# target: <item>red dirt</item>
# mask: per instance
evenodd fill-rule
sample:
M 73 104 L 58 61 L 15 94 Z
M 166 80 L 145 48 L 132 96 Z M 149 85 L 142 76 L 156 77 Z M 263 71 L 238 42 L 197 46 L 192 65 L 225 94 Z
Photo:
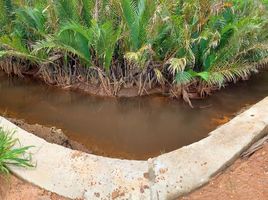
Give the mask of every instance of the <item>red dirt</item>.
M 39 188 L 19 179 L 13 175 L 8 177 L 0 179 L 0 199 L 3 200 L 68 200 L 68 199 L 55 194 L 44 190 Z
M 265 144 L 263 148 L 255 153 L 250 158 L 246 159 L 240 159 L 236 161 L 233 165 L 223 172 L 215 177 L 205 186 L 184 197 L 180 198 L 182 200 L 240 200 L 268 200 L 268 144 Z
M 57 129 L 56 127 L 51 127 L 51 128 L 37 124 L 29 124 L 25 122 L 23 121 L 25 120 L 20 120 L 12 118 L 8 118 L 10 121 L 19 127 L 35 135 L 44 139 L 50 143 L 52 143 L 60 145 L 71 149 L 76 150 L 82 151 L 88 153 L 92 153 L 92 151 L 88 149 L 83 145 L 75 141 L 68 138 L 68 136 L 63 133 L 61 129 Z

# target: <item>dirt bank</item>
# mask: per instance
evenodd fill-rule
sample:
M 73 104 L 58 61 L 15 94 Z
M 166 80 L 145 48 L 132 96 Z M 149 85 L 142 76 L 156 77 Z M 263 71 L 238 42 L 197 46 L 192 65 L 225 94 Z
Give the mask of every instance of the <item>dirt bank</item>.
M 37 124 L 29 124 L 27 123 L 23 120 L 14 119 L 12 118 L 8 118 L 11 122 L 15 124 L 19 127 L 27 131 L 36 135 L 37 136 L 42 138 L 51 143 L 57 144 L 71 149 L 76 150 L 82 151 L 88 153 L 92 153 L 92 151 L 91 151 L 83 145 L 77 142 L 70 139 L 63 133 L 61 129 L 57 129 L 56 127 L 51 127 L 51 128 Z
M 116 150 L 112 150 L 112 151 L 108 153 L 101 149 L 100 149 L 92 144 L 89 149 L 88 147 L 87 147 L 83 144 L 69 138 L 62 130 L 55 127 L 49 127 L 44 125 L 36 124 L 30 124 L 22 119 L 15 119 L 8 115 L 8 116 L 5 117 L 10 121 L 15 124 L 19 127 L 39 137 L 44 139 L 50 143 L 52 143 L 60 145 L 74 150 L 78 150 L 84 152 L 101 156 L 110 157 L 115 157 L 121 159 L 136 159 L 135 155 L 133 155 L 129 153 L 123 152 Z M 144 157 L 156 156 L 158 155 L 150 155 L 148 154 Z

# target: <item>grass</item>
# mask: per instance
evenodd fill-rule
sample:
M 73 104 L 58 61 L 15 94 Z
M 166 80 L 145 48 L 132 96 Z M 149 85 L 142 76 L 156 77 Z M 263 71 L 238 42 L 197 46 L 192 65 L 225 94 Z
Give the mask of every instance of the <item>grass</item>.
M 13 165 L 13 166 L 26 167 L 32 167 L 31 161 L 31 157 L 27 152 L 27 150 L 32 147 L 15 147 L 15 145 L 19 143 L 18 139 L 14 139 L 12 133 L 9 133 L 0 128 L 0 174 L 9 174 L 10 170 L 9 172 L 8 166 Z

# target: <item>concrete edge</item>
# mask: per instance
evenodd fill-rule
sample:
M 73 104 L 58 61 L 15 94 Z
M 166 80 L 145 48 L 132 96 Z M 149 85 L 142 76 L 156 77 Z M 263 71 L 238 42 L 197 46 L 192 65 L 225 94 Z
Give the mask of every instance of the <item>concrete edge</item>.
M 21 178 L 47 190 L 72 199 L 138 199 L 174 199 L 195 189 L 208 182 L 211 177 L 234 161 L 243 151 L 256 141 L 267 134 L 268 130 L 268 97 L 261 101 L 223 126 L 211 132 L 207 138 L 195 143 L 177 150 L 146 161 L 136 161 L 115 159 L 92 155 L 77 151 L 72 150 L 55 144 L 51 144 L 36 136 L 21 129 L 4 118 L 0 116 L 0 126 L 7 130 L 16 130 L 14 137 L 18 138 L 22 146 L 34 145 L 35 147 L 30 150 L 37 165 L 35 169 L 26 169 L 10 166 L 11 171 Z

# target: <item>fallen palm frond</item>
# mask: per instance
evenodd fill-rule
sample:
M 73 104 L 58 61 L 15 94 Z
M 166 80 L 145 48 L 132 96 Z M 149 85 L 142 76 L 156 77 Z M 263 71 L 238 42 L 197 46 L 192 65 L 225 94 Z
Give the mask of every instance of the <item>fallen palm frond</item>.
M 265 136 L 265 137 L 261 139 L 255 143 L 246 151 L 241 154 L 241 156 L 244 160 L 245 159 L 249 157 L 255 153 L 257 151 L 261 149 L 262 149 L 265 144 L 268 144 L 268 136 Z

